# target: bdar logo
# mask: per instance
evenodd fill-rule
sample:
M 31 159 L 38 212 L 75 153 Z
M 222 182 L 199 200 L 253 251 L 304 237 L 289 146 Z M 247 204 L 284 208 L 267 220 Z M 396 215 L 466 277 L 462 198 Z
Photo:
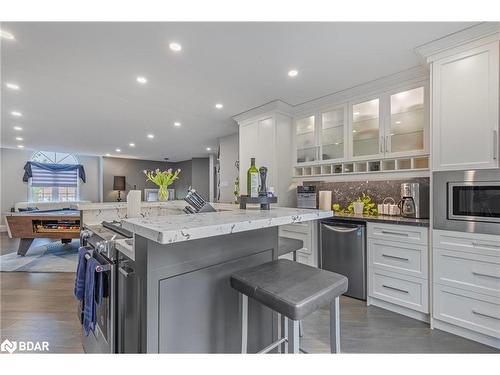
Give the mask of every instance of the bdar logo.
M 15 341 L 12 342 L 7 339 L 1 343 L 0 348 L 1 351 L 4 352 L 6 351 L 12 354 L 17 348 L 17 342 Z

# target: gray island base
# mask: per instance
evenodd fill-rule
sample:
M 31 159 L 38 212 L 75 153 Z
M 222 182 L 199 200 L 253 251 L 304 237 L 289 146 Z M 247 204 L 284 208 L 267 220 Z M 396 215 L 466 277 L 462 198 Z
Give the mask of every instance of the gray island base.
M 206 237 L 169 243 L 160 243 L 158 234 L 152 233 L 156 223 L 149 222 L 140 224 L 138 219 L 128 219 L 130 229 L 135 228 L 135 261 L 120 253 L 120 266 L 118 274 L 119 303 L 118 310 L 118 348 L 120 352 L 138 353 L 237 353 L 241 351 L 241 317 L 239 295 L 230 285 L 230 276 L 233 272 L 274 260 L 278 258 L 278 227 L 276 223 L 314 220 L 331 216 L 331 212 L 310 210 L 302 215 L 296 213 L 303 210 L 278 208 L 268 211 L 268 217 L 260 215 L 245 219 L 246 229 L 239 232 Z M 256 301 L 249 300 L 248 353 L 256 352 L 270 344 L 278 337 L 278 315 Z M 232 213 L 218 212 L 198 215 L 216 225 L 226 221 L 223 217 Z M 147 238 L 139 233 L 142 225 L 148 226 Z M 271 226 L 261 228 L 257 222 L 262 218 Z M 174 225 L 169 218 L 169 228 L 162 227 L 163 231 L 171 230 Z M 176 217 L 173 221 L 192 220 L 187 217 Z M 232 230 L 239 225 L 232 223 Z

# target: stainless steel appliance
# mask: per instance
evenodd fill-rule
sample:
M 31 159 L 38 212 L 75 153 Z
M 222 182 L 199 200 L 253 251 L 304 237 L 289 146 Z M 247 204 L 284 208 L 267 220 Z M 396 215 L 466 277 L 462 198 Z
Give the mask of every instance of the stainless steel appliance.
M 500 235 L 500 170 L 495 168 L 490 170 L 480 170 L 437 172 L 433 172 L 433 225 L 435 229 L 491 234 Z
M 403 183 L 401 186 L 401 199 L 398 205 L 400 209 L 401 216 L 420 219 L 425 218 L 429 218 L 429 186 L 418 183 Z
M 362 300 L 366 300 L 367 295 L 366 272 L 367 268 L 366 251 L 366 224 L 363 222 L 345 222 L 331 219 L 321 221 L 320 226 L 320 268 L 341 274 L 348 278 L 348 289 L 345 295 Z
M 317 194 L 315 186 L 297 186 L 297 208 L 316 209 L 317 205 Z
M 103 222 L 102 225 L 88 226 L 81 233 L 81 245 L 88 247 L 90 256 L 97 260 L 99 264 L 97 272 L 101 272 L 104 278 L 104 298 L 102 304 L 96 307 L 96 324 L 94 332 L 90 332 L 88 336 L 83 335 L 83 346 L 86 353 L 115 353 L 120 352 L 117 340 L 118 273 L 122 272 L 119 257 L 114 245 L 114 241 L 118 239 L 131 238 L 134 234 L 122 228 L 120 223 L 115 223 Z M 79 310 L 79 317 L 82 322 L 82 310 L 83 306 L 80 303 Z

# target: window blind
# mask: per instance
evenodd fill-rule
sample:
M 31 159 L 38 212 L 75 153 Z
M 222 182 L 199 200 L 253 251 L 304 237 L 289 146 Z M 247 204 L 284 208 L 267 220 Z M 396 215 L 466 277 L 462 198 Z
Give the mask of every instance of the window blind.
M 36 187 L 77 187 L 78 183 L 78 169 L 68 170 L 49 170 L 45 169 L 32 165 L 31 168 L 32 175 L 31 178 L 31 186 Z

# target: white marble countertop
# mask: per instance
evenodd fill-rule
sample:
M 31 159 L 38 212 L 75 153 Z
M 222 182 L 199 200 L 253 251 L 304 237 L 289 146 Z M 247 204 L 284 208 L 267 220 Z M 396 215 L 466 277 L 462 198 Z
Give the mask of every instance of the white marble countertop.
M 123 202 L 93 202 L 75 203 L 70 205 L 70 208 L 80 210 L 104 210 L 108 209 L 112 210 L 119 209 L 127 209 L 127 202 L 125 201 Z M 183 207 L 188 204 L 182 200 L 172 200 L 163 202 L 157 201 L 151 202 L 141 201 L 141 207 L 162 207 L 166 208 L 177 207 Z
M 257 208 L 248 208 L 242 211 L 237 205 L 221 204 L 213 204 L 219 212 L 185 215 L 174 215 L 127 219 L 123 220 L 123 227 L 139 235 L 162 244 L 167 244 L 210 237 L 283 225 L 332 217 L 333 211 L 326 211 L 307 209 L 273 207 L 268 211 Z

